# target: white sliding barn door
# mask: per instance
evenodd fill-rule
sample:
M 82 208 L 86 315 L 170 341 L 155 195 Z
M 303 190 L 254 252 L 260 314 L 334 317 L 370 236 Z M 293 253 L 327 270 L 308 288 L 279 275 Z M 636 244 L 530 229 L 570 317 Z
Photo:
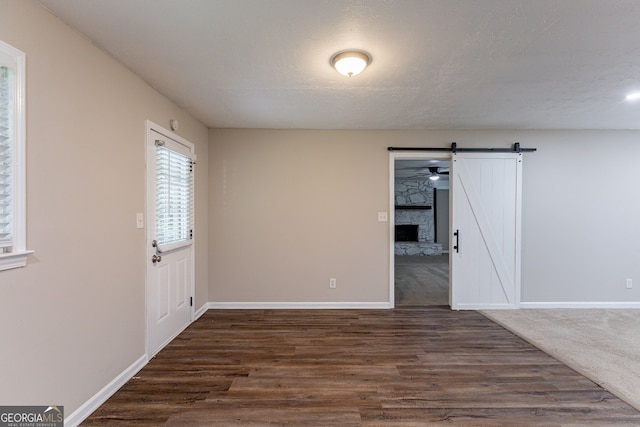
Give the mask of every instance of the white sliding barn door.
M 451 305 L 453 309 L 518 308 L 520 300 L 521 210 L 521 187 L 522 153 L 490 153 L 457 153 L 452 156 L 451 169 L 452 202 L 451 279 Z

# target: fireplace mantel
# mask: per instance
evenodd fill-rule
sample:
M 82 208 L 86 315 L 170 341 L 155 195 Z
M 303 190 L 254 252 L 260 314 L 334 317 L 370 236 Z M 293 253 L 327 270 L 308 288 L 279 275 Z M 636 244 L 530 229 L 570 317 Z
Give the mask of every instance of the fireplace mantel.
M 425 205 L 395 205 L 395 209 L 398 210 L 431 210 L 433 206 Z

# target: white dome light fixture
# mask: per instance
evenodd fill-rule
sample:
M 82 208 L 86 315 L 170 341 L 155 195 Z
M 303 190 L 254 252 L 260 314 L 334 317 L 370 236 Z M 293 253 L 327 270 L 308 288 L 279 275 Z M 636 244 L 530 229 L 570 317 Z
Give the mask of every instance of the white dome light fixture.
M 627 95 L 626 98 L 627 101 L 636 101 L 640 100 L 640 92 L 634 92 Z
M 344 51 L 336 53 L 330 60 L 331 65 L 340 73 L 348 77 L 352 77 L 360 73 L 368 66 L 371 61 L 371 58 L 369 54 L 363 51 L 350 50 L 352 51 Z

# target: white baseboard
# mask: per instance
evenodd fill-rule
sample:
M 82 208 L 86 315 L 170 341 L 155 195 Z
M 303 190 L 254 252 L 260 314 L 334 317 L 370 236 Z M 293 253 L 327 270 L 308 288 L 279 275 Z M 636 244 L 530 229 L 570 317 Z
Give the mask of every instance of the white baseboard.
M 142 356 L 104 387 L 71 414 L 65 418 L 64 423 L 65 427 L 76 427 L 97 409 L 110 397 L 128 381 L 149 362 L 146 354 Z
M 210 302 L 203 305 L 195 314 L 196 319 L 203 315 L 208 309 L 389 309 L 394 307 L 388 302 Z M 502 305 L 460 305 L 453 310 L 491 310 L 530 309 L 577 308 L 599 308 L 603 309 L 618 308 L 640 308 L 640 302 L 521 302 L 518 307 Z
M 451 307 L 454 311 L 473 310 L 515 310 L 519 308 L 519 307 L 511 305 L 499 304 L 494 305 L 488 304 L 460 304 Z
M 584 309 L 588 308 L 609 309 L 636 309 L 640 308 L 640 302 L 520 302 L 520 308 L 525 309 L 545 309 L 568 308 L 577 308 Z
M 389 302 L 210 302 L 206 304 L 207 309 L 388 309 L 393 308 Z
M 205 303 L 195 312 L 194 317 L 194 321 L 201 317 L 209 308 L 208 305 L 211 303 Z

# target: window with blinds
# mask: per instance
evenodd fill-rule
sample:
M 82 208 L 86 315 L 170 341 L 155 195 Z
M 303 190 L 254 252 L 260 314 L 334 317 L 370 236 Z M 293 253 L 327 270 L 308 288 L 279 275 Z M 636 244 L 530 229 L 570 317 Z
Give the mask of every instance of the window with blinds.
M 156 238 L 160 246 L 165 250 L 182 246 L 190 243 L 193 237 L 193 162 L 191 157 L 177 152 L 165 147 L 162 141 L 156 141 L 156 148 Z
M 12 195 L 13 184 L 12 163 L 12 148 L 14 131 L 13 120 L 13 70 L 4 66 L 0 66 L 0 244 L 1 252 L 8 252 L 13 246 Z
M 26 143 L 25 118 L 25 74 L 25 54 L 0 40 L 0 271 L 25 266 L 27 261 L 27 255 L 34 252 L 26 249 L 26 185 L 25 172 L 26 158 L 25 147 Z

